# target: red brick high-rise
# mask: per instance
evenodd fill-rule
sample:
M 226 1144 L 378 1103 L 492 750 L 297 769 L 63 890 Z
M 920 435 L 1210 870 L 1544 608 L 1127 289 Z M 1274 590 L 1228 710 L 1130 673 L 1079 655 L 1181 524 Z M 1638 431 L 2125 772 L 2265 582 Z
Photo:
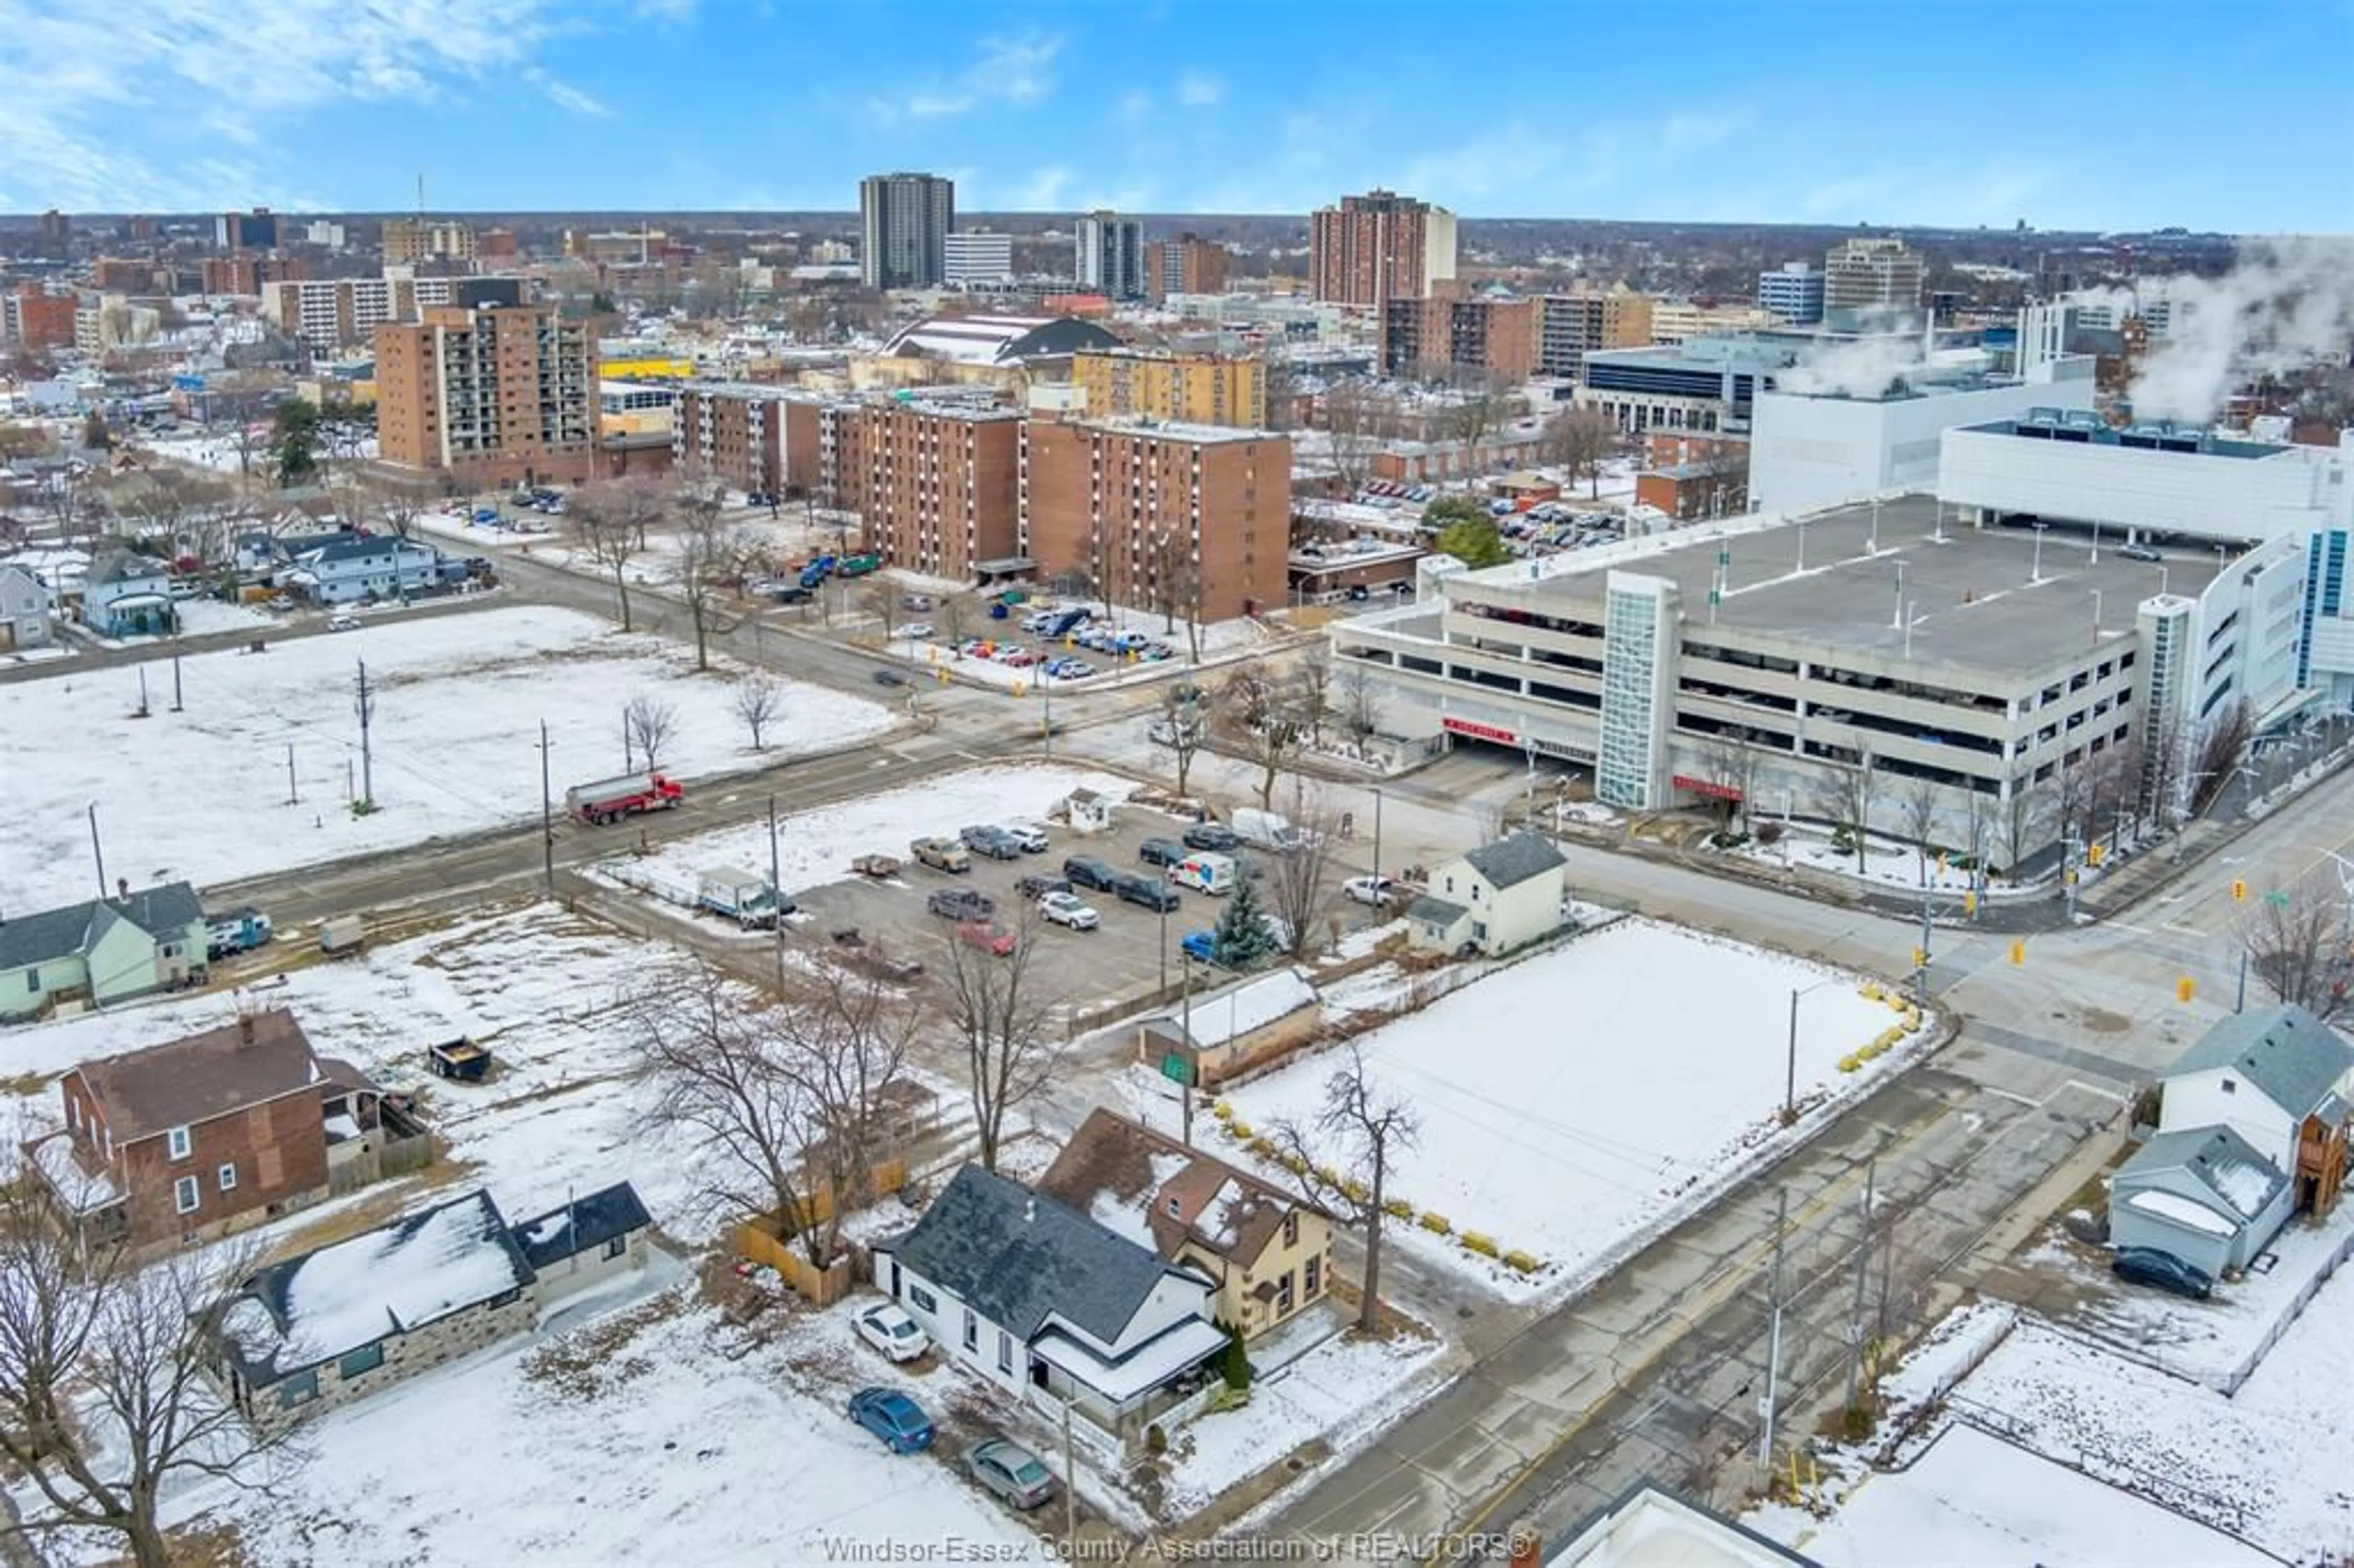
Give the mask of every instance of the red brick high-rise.
M 1362 196 L 1344 196 L 1339 206 L 1318 210 L 1311 218 L 1310 272 L 1316 299 L 1379 309 L 1394 298 L 1425 297 L 1433 291 L 1433 284 L 1455 278 L 1457 240 L 1455 215 L 1446 209 L 1377 188 Z
M 1145 285 L 1149 298 L 1156 303 L 1166 300 L 1171 294 L 1214 295 L 1225 292 L 1231 274 L 1231 256 L 1224 246 L 1186 234 L 1176 239 L 1149 242 L 1144 248 Z

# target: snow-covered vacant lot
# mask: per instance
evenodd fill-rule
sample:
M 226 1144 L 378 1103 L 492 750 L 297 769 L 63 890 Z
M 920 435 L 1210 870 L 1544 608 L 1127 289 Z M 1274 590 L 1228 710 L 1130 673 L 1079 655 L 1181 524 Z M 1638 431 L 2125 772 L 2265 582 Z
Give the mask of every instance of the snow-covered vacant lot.
M 1801 999 L 1797 1062 L 1799 1099 L 1849 1090 L 1872 1073 L 1841 1074 L 1836 1063 L 1893 1023 L 1891 1009 L 1861 996 L 1849 980 L 1804 962 L 1631 918 L 1476 982 L 1357 1042 L 1379 1086 L 1416 1107 L 1420 1137 L 1390 1171 L 1390 1192 L 1547 1264 L 1546 1284 L 1581 1269 L 1688 1195 L 1731 1176 L 1747 1151 L 1771 1142 L 1783 1097 L 1790 991 L 1819 986 Z M 1311 1125 L 1338 1058 L 1329 1052 L 1307 1058 L 1225 1097 L 1254 1128 L 1285 1117 Z M 1403 1224 L 1394 1233 L 1427 1244 L 1427 1234 Z
M 518 608 L 382 624 L 334 636 L 271 642 L 265 653 L 217 652 L 182 660 L 183 712 L 172 713 L 173 678 L 168 658 L 145 663 L 151 717 L 135 719 L 139 676 L 130 668 L 77 673 L 0 687 L 0 733 L 10 736 L 5 774 L 9 832 L 0 841 L 0 882 L 15 909 L 40 907 L 91 895 L 88 806 L 96 802 L 110 876 L 216 883 L 535 818 L 539 810 L 539 724 L 547 723 L 555 789 L 624 772 L 621 709 L 642 693 L 673 705 L 678 724 L 661 764 L 680 777 L 750 763 L 747 734 L 733 712 L 734 667 L 698 676 L 685 653 L 569 610 Z M 887 729 L 892 716 L 876 703 L 787 682 L 782 721 L 770 727 L 770 758 L 841 745 Z M 360 756 L 355 675 L 364 658 L 375 696 L 370 733 L 376 813 L 357 818 L 347 809 Z M 291 747 L 298 802 L 289 805 Z

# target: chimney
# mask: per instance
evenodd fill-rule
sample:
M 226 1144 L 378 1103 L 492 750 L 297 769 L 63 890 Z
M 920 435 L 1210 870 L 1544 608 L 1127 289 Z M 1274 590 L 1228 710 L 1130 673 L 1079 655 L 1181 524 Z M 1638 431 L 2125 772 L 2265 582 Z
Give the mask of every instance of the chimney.
M 1025 1224 L 1034 1224 L 1036 1219 L 1036 1206 L 1034 1193 L 1026 1199 L 1025 1202 L 1024 1218 Z
M 117 885 L 119 897 L 127 901 L 130 894 L 129 885 L 126 877 L 118 877 Z

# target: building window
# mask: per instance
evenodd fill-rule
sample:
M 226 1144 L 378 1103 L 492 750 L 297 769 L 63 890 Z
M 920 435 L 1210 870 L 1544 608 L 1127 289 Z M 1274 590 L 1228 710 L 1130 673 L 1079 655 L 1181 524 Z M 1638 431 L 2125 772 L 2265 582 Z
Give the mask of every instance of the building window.
M 316 1369 L 309 1369 L 283 1379 L 278 1386 L 278 1404 L 281 1408 L 292 1408 L 313 1400 L 318 1394 Z
M 1294 1309 L 1293 1274 L 1288 1269 L 1278 1281 L 1275 1301 L 1275 1312 L 1279 1317 L 1288 1315 Z
M 1283 1229 L 1284 1245 L 1288 1247 L 1292 1247 L 1298 1245 L 1299 1234 L 1299 1215 L 1298 1210 L 1294 1209 L 1286 1213 Z
M 41 990 L 38 969 L 35 968 L 27 971 L 27 990 L 37 993 Z
M 489 1298 L 485 1305 L 493 1309 L 512 1305 L 521 1299 L 522 1292 L 519 1287 L 501 1292 Z
M 602 1256 L 609 1260 L 621 1257 L 628 1249 L 628 1238 L 624 1235 L 618 1235 L 606 1242 Z
M 385 1361 L 381 1340 L 357 1348 L 345 1354 L 338 1362 L 339 1377 L 347 1382 L 381 1366 Z
M 192 1139 L 190 1128 L 183 1126 L 171 1128 L 167 1134 L 167 1148 L 169 1158 L 175 1160 L 188 1158 L 192 1151 Z
M 237 1167 L 232 1163 L 225 1163 L 218 1168 L 217 1174 L 217 1181 L 219 1191 L 226 1192 L 235 1189 L 238 1183 Z
M 193 1176 L 177 1178 L 175 1183 L 175 1212 L 183 1214 L 192 1213 L 199 1207 L 200 1192 L 198 1180 Z
M 1304 1299 L 1312 1300 L 1319 1297 L 1321 1281 L 1321 1257 L 1310 1255 L 1305 1262 L 1302 1273 L 1302 1296 Z
M 963 1310 L 963 1330 L 962 1340 L 964 1348 L 968 1351 L 977 1350 L 978 1341 L 978 1316 L 971 1308 L 966 1307 Z
M 997 1363 L 999 1371 L 1009 1375 L 1013 1371 L 1013 1341 L 1009 1331 L 1000 1329 L 998 1338 Z
M 939 1308 L 936 1298 L 928 1291 L 920 1287 L 910 1285 L 907 1293 L 910 1303 L 919 1310 L 936 1315 Z
M 2221 1081 L 2221 1090 L 2226 1094 L 2235 1094 L 2236 1090 L 2235 1081 L 2227 1077 Z

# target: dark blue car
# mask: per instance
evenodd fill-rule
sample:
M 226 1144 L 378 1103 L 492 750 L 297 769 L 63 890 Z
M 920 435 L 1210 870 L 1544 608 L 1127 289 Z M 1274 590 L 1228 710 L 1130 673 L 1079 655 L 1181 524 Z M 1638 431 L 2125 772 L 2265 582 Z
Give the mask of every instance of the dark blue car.
M 1193 960 L 1205 964 L 1215 964 L 1215 945 L 1214 933 L 1209 930 L 1197 930 L 1187 934 L 1181 939 L 1181 950 Z
M 848 1413 L 853 1420 L 885 1441 L 894 1453 L 902 1454 L 918 1453 L 931 1446 L 935 1434 L 933 1425 L 913 1400 L 898 1391 L 872 1385 L 856 1392 L 848 1402 Z

